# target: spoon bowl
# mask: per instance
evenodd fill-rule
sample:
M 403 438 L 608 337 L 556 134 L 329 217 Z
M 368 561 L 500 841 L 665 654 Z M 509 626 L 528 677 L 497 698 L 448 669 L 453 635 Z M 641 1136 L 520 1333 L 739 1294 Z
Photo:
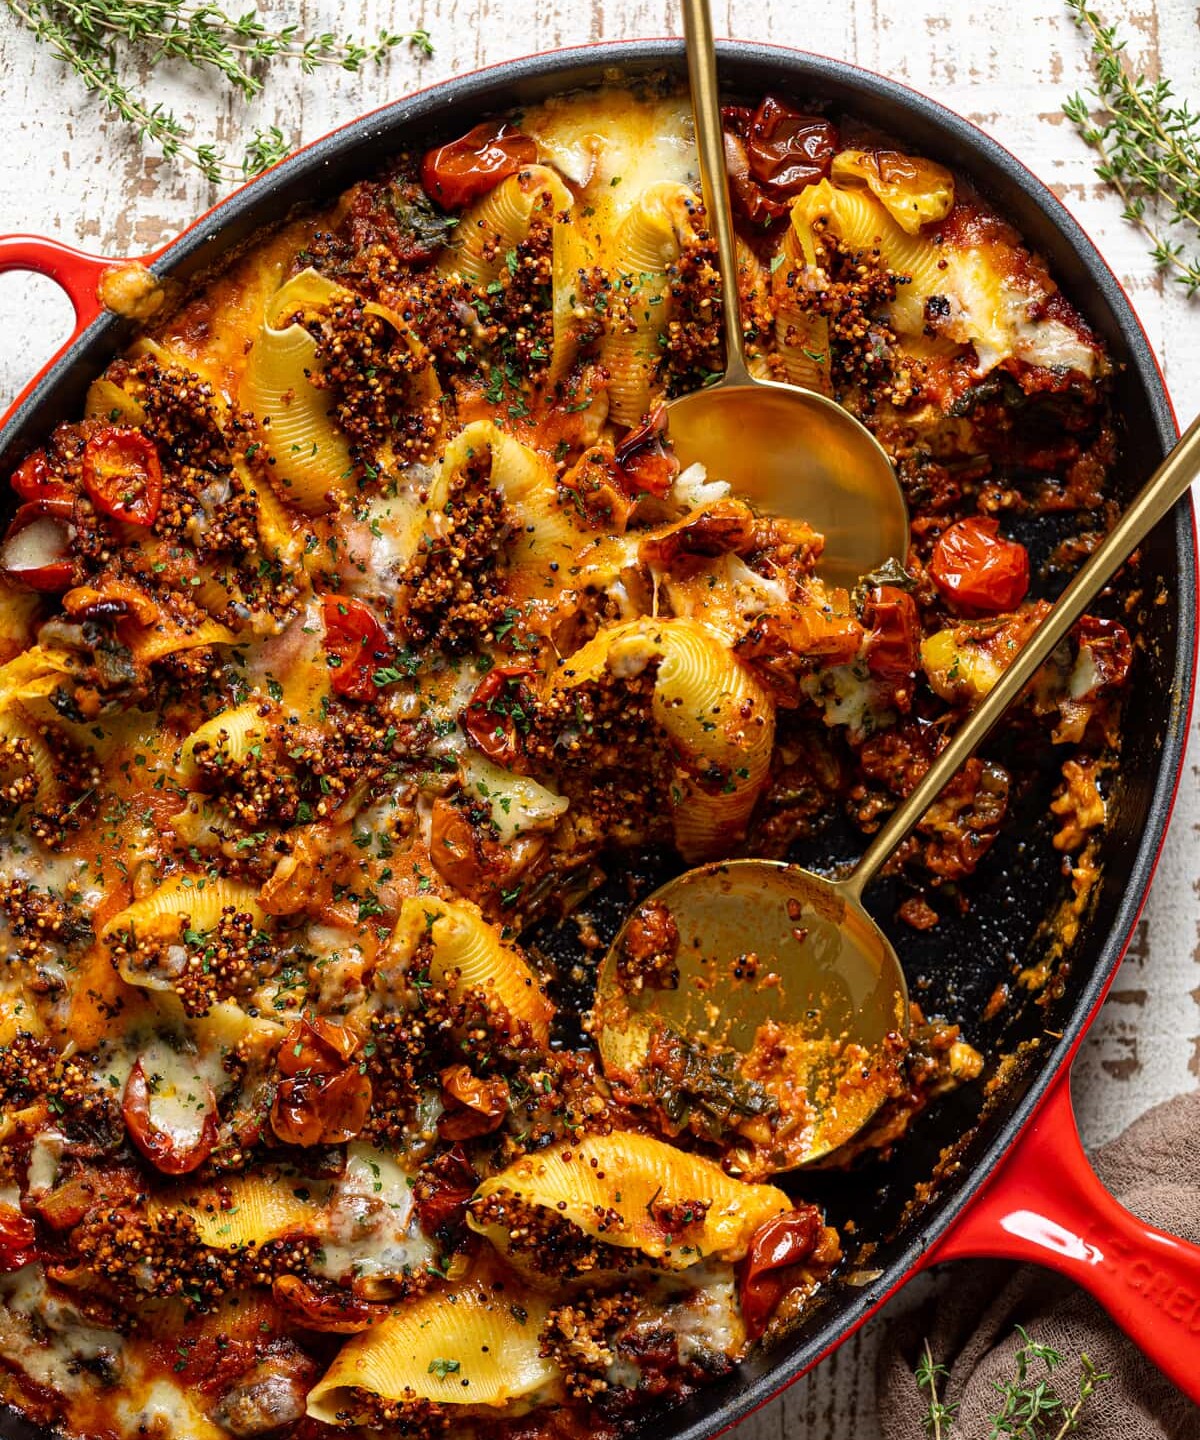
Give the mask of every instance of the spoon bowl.
M 886 452 L 869 430 L 839 404 L 821 393 L 755 376 L 747 366 L 740 311 L 736 241 L 730 200 L 709 0 L 685 0 L 682 5 L 698 159 L 708 225 L 716 241 L 725 347 L 725 371 L 719 382 L 672 401 L 667 410 L 668 433 L 680 464 L 702 463 L 710 480 L 726 480 L 736 493 L 767 514 L 803 520 L 824 536 L 825 544 L 817 568 L 824 580 L 848 588 L 891 558 L 903 562 L 909 545 L 908 515 L 903 493 Z
M 681 1106 L 689 1104 L 702 1124 L 731 1122 L 730 1168 L 759 1176 L 812 1162 L 848 1141 L 881 1105 L 895 1083 L 909 1025 L 905 977 L 893 948 L 859 903 L 840 883 L 782 862 L 746 859 L 702 865 L 661 886 L 626 921 L 609 950 L 599 974 L 593 1027 L 606 1073 L 678 1122 Z M 647 927 L 674 933 L 669 958 L 648 975 L 637 961 Z M 677 1096 L 671 1089 L 673 1062 L 682 1052 L 685 1071 Z
M 668 429 L 679 464 L 703 463 L 709 479 L 728 481 L 734 492 L 763 514 L 801 518 L 826 538 L 818 569 L 827 582 L 848 588 L 892 557 L 902 560 L 908 550 L 909 526 L 906 505 L 887 455 L 875 437 L 836 402 L 820 394 L 773 382 L 730 379 L 680 397 L 667 406 Z

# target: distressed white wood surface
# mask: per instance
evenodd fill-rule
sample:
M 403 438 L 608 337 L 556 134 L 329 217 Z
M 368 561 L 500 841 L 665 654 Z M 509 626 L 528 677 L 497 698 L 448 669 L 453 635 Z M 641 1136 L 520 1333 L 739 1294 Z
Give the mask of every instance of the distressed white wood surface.
M 717 33 L 794 45 L 880 70 L 945 102 L 1001 141 L 1057 191 L 1085 225 L 1132 295 L 1184 420 L 1200 409 L 1200 302 L 1188 302 L 1152 271 L 1139 236 L 1119 219 L 1119 204 L 1094 180 L 1087 152 L 1059 112 L 1063 97 L 1087 81 L 1086 47 L 1055 0 L 755 0 L 713 0 Z M 269 14 L 306 20 L 312 30 L 337 24 L 368 31 L 420 24 L 431 30 L 438 52 L 426 62 L 399 52 L 384 66 L 356 76 L 328 70 L 310 78 L 280 71 L 251 106 L 183 75 L 156 75 L 155 83 L 181 116 L 231 146 L 255 124 L 277 124 L 295 140 L 308 140 L 410 89 L 490 63 L 563 45 L 678 32 L 670 0 L 424 0 L 322 0 L 271 1 Z M 37 232 L 113 256 L 145 253 L 168 240 L 219 196 L 204 181 L 143 151 L 120 123 L 106 120 L 58 63 L 38 48 L 0 13 L 0 230 Z M 1133 949 L 1075 1068 L 1075 1092 L 1085 1136 L 1093 1145 L 1110 1137 L 1151 1104 L 1195 1085 L 1200 1074 L 1200 875 L 1195 839 L 1200 817 L 1196 761 L 1186 771 L 1168 843 Z M 885 1314 L 781 1398 L 739 1427 L 738 1440 L 883 1440 L 874 1406 L 873 1361 Z M 46 359 L 69 330 L 70 307 L 49 281 L 0 275 L 0 405 Z M 1199 84 L 1197 12 L 1190 0 L 1097 0 L 1106 17 L 1123 25 L 1136 64 L 1167 73 L 1182 88 Z

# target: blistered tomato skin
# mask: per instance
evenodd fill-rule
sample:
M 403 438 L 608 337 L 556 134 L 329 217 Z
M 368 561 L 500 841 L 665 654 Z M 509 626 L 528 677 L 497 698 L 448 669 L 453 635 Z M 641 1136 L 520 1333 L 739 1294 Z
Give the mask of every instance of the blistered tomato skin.
M 1126 682 L 1133 659 L 1133 647 L 1131 638 L 1125 626 L 1116 620 L 1084 615 L 1074 628 L 1073 635 L 1081 649 L 1085 646 L 1090 653 L 1096 683 L 1092 693 L 1107 689 L 1117 689 Z
M 754 225 L 766 228 L 788 216 L 788 201 L 803 188 L 828 176 L 838 142 L 836 127 L 822 117 L 805 115 L 769 95 L 753 110 L 748 107 L 723 106 L 726 162 L 734 208 Z
M 866 663 L 871 674 L 879 679 L 892 682 L 910 680 L 915 674 L 919 661 L 920 621 L 916 605 L 911 595 L 895 586 L 877 586 L 870 592 L 864 610 L 864 622 L 871 627 L 866 640 Z
M 378 669 L 387 667 L 393 657 L 393 650 L 382 625 L 368 606 L 357 599 L 327 595 L 323 599 L 323 616 L 326 630 L 325 647 L 331 657 L 330 682 L 334 692 L 345 698 L 363 701 L 374 699 L 380 691 L 374 677 Z
M 10 1273 L 23 1267 L 37 1258 L 35 1223 L 11 1205 L 0 1205 L 0 1273 Z
M 51 471 L 44 451 L 39 450 L 31 453 L 13 473 L 10 480 L 11 488 L 20 499 L 27 502 L 54 501 L 71 501 L 72 492 L 69 486 Z
M 822 1232 L 821 1214 L 814 1206 L 802 1206 L 772 1218 L 755 1231 L 740 1272 L 739 1293 L 742 1316 L 749 1338 L 756 1339 L 761 1336 L 771 1315 L 790 1285 L 788 1277 L 781 1272 L 806 1260 L 812 1253 Z
M 973 516 L 958 522 L 943 533 L 936 544 L 928 568 L 929 574 L 943 600 L 961 614 L 968 616 L 996 615 L 1015 609 L 1025 597 L 1031 581 L 1028 553 L 1022 544 L 1000 537 L 998 521 L 988 517 Z
M 208 1103 L 198 1137 L 188 1146 L 179 1146 L 171 1135 L 154 1123 L 151 1114 L 151 1088 L 140 1057 L 130 1072 L 123 1095 L 122 1114 L 129 1138 L 140 1153 L 163 1174 L 177 1176 L 192 1172 L 204 1163 L 214 1148 L 217 1138 L 216 1100 L 206 1085 Z
M 365 1123 L 372 1096 L 371 1082 L 353 1056 L 359 1042 L 352 1030 L 334 1020 L 314 1015 L 304 1017 L 290 1028 L 279 1047 L 276 1065 L 283 1079 L 277 1084 L 271 1110 L 271 1126 L 276 1136 L 285 1143 L 302 1147 L 344 1143 L 356 1136 Z
M 615 448 L 614 459 L 618 472 L 618 479 L 628 498 L 633 499 L 646 494 L 661 498 L 666 495 L 679 472 L 679 463 L 664 442 L 668 427 L 666 407 L 658 404 L 641 426 L 629 432 Z
M 163 485 L 161 465 L 154 443 L 140 431 L 106 425 L 88 440 L 83 455 L 83 486 L 100 514 L 142 527 L 152 526 L 161 508 Z
M 771 96 L 766 96 L 749 121 L 746 138 L 746 150 L 752 176 L 776 198 L 789 196 L 827 176 L 837 144 L 837 134 L 833 125 L 824 118 L 803 114 Z
M 522 716 L 532 714 L 532 699 L 522 681 L 537 673 L 535 666 L 528 664 L 496 665 L 476 687 L 465 709 L 462 723 L 468 738 L 475 747 L 495 763 L 510 768 L 519 760 L 522 750 L 520 723 Z
M 537 146 L 533 139 L 506 123 L 485 122 L 454 141 L 429 151 L 422 162 L 421 179 L 427 194 L 446 210 L 459 210 L 486 194 L 506 178 L 537 161 Z

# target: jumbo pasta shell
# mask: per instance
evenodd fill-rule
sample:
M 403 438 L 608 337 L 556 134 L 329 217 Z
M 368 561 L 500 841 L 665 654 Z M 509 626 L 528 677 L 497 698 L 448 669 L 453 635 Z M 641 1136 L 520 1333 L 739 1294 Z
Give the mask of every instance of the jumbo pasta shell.
M 638 1132 L 615 1132 L 606 1136 L 593 1135 L 524 1157 L 478 1187 L 475 1204 L 494 1196 L 510 1196 L 523 1205 L 543 1209 L 606 1245 L 638 1250 L 668 1269 L 684 1269 L 709 1257 L 730 1262 L 743 1258 L 754 1231 L 766 1220 L 789 1209 L 792 1201 L 777 1187 L 739 1181 L 726 1174 L 715 1162 Z M 502 1222 L 483 1223 L 469 1214 L 469 1223 L 503 1254 L 509 1249 L 509 1235 Z
M 177 938 L 185 926 L 200 933 L 207 933 L 216 927 L 224 910 L 231 907 L 238 913 L 248 913 L 256 926 L 262 926 L 265 916 L 259 904 L 255 887 L 224 877 L 213 878 L 189 874 L 170 877 L 148 895 L 110 917 L 100 930 L 100 938 L 104 939 L 130 932 L 137 938 Z
M 425 1296 L 367 1331 L 348 1340 L 323 1378 L 308 1395 L 308 1415 L 327 1424 L 350 1424 L 354 1415 L 354 1391 L 361 1390 L 388 1400 L 422 1399 L 453 1407 L 483 1407 L 516 1413 L 553 1396 L 557 1389 L 559 1370 L 539 1353 L 539 1333 L 548 1313 L 544 1302 L 507 1278 L 500 1285 L 483 1276 Z
M 194 1223 L 198 1240 L 212 1248 L 231 1251 L 259 1246 L 284 1234 L 312 1233 L 320 1213 L 318 1200 L 314 1200 L 314 1182 L 260 1174 L 231 1177 L 218 1188 L 183 1191 L 173 1199 L 155 1201 L 155 1211 L 160 1214 L 170 1211 L 184 1215 Z
M 553 1008 L 533 971 L 515 947 L 503 941 L 497 929 L 487 922 L 476 905 L 464 900 L 449 901 L 433 896 L 405 898 L 388 949 L 391 959 L 407 964 L 426 940 L 432 949 L 428 976 L 436 983 L 450 985 L 457 994 L 476 993 L 495 1005 L 499 1021 L 505 1019 L 514 1034 L 526 1026 L 534 1043 L 543 1048 L 547 1045 Z

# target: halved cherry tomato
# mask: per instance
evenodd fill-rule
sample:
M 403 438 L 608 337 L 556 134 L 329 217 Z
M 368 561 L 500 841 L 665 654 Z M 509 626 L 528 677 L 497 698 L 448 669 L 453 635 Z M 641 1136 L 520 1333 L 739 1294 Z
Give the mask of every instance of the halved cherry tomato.
M 742 1317 L 750 1338 L 758 1338 L 763 1332 L 772 1313 L 789 1287 L 788 1277 L 777 1273 L 802 1262 L 811 1255 L 821 1235 L 823 1226 L 819 1210 L 812 1206 L 801 1206 L 767 1221 L 755 1231 L 741 1269 L 739 1292 Z
M 37 1258 L 36 1242 L 36 1228 L 33 1221 L 11 1205 L 0 1205 L 0 1273 L 8 1273 L 21 1268 Z
M 377 670 L 388 665 L 393 657 L 392 648 L 382 625 L 370 608 L 360 600 L 327 595 L 323 599 L 323 614 L 326 632 L 325 647 L 331 658 L 331 685 L 335 692 L 344 697 L 362 701 L 374 699 L 380 691 L 373 678 Z
M 632 498 L 644 494 L 662 497 L 667 493 L 679 472 L 679 462 L 663 443 L 667 428 L 666 407 L 660 404 L 653 410 L 644 424 L 631 432 L 615 447 L 614 459 L 627 494 Z
M 506 123 L 483 122 L 457 140 L 428 151 L 422 162 L 421 179 L 426 192 L 445 209 L 460 209 L 487 193 L 506 178 L 538 160 L 535 140 Z
M 160 512 L 163 486 L 161 463 L 153 442 L 140 431 L 116 426 L 104 426 L 88 440 L 84 450 L 82 476 L 85 489 L 100 513 L 143 527 L 151 526 Z
M 31 453 L 10 477 L 11 488 L 23 501 L 64 500 L 70 501 L 72 497 L 71 488 L 51 471 L 44 451 L 40 450 Z
M 993 518 L 973 516 L 956 523 L 943 533 L 936 544 L 928 569 L 932 579 L 942 597 L 956 609 L 967 615 L 999 614 L 1015 609 L 1027 593 L 1030 580 L 1029 557 L 1023 544 L 1000 537 L 998 522 Z
M 73 532 L 71 524 L 73 503 L 64 499 L 30 501 L 19 507 L 9 527 L 0 550 L 0 567 L 15 580 L 33 590 L 52 593 L 67 590 L 73 583 L 75 568 L 70 549 Z
M 769 94 L 746 121 L 741 110 L 726 111 L 727 117 L 735 129 L 740 125 L 751 176 L 775 201 L 794 194 L 828 175 L 838 141 L 837 132 L 832 123 L 821 117 L 803 114 Z
M 464 710 L 462 723 L 469 740 L 485 755 L 499 765 L 510 767 L 520 758 L 522 724 L 532 713 L 532 697 L 523 680 L 537 673 L 536 667 L 528 664 L 496 665 L 477 686 Z
M 881 679 L 894 682 L 909 680 L 914 676 L 919 660 L 920 625 L 916 604 L 908 593 L 896 587 L 883 585 L 871 590 L 864 608 L 864 619 L 871 628 L 866 640 L 866 663 L 871 674 Z
M 188 1144 L 181 1147 L 170 1133 L 156 1125 L 151 1116 L 151 1088 L 140 1057 L 130 1072 L 123 1095 L 122 1114 L 129 1137 L 141 1154 L 162 1173 L 174 1176 L 186 1174 L 198 1168 L 210 1155 L 217 1139 L 217 1113 L 216 1100 L 210 1087 L 200 1079 L 196 1081 L 197 1089 L 205 1094 L 206 1108 L 199 1134 Z
M 1119 621 L 1086 615 L 1074 626 L 1073 635 L 1081 650 L 1086 646 L 1090 654 L 1095 682 L 1086 693 L 1072 698 L 1084 699 L 1094 697 L 1105 690 L 1114 689 L 1124 684 L 1133 660 L 1132 642 L 1127 630 Z

